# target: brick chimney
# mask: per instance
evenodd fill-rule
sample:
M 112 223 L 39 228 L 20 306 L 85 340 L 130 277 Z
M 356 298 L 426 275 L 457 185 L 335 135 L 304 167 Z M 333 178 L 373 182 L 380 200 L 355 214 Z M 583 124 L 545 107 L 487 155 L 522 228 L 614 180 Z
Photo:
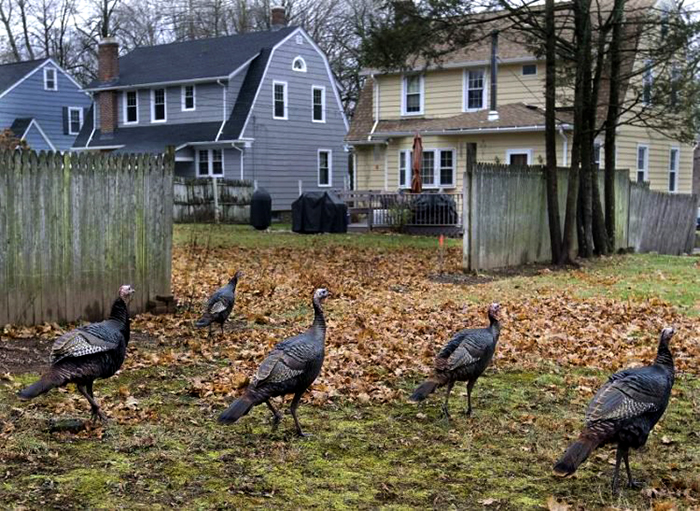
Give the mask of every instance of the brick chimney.
M 119 76 L 118 43 L 114 38 L 109 37 L 104 39 L 99 43 L 98 52 L 98 77 L 101 86 L 107 85 L 111 82 L 115 81 Z M 102 134 L 110 134 L 115 131 L 117 123 L 117 92 L 113 90 L 99 92 L 97 95 L 100 113 L 100 129 Z
M 286 20 L 285 8 L 282 6 L 274 6 L 270 8 L 271 19 L 270 17 L 271 29 L 272 31 L 276 31 L 281 29 L 285 27 L 287 23 Z

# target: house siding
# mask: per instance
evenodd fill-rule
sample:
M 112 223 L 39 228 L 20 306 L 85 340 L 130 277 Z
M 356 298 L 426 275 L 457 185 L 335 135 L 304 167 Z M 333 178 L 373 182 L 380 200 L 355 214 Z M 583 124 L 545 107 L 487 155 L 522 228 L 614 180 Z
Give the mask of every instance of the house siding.
M 43 66 L 36 70 L 25 80 L 0 99 L 0 129 L 9 128 L 16 118 L 29 117 L 36 119 L 46 135 L 58 151 L 65 151 L 71 148 L 77 135 L 64 134 L 63 125 L 63 107 L 83 107 L 85 115 L 91 103 L 90 97 L 79 89 L 60 69 L 50 63 L 45 65 L 57 68 L 57 91 L 44 91 L 44 79 Z M 38 147 L 39 141 L 32 133 L 33 147 Z M 38 137 L 43 140 L 42 136 L 37 133 Z
M 303 192 L 343 188 L 347 174 L 347 154 L 344 149 L 343 138 L 346 133 L 342 112 L 335 98 L 334 85 L 329 77 L 322 57 L 305 37 L 302 45 L 296 43 L 296 38 L 292 37 L 274 51 L 262 83 L 243 136 L 254 139 L 253 146 L 247 149 L 244 161 L 244 179 L 255 181 L 269 191 L 272 197 L 274 210 L 290 210 L 292 202 L 299 196 L 299 180 L 301 180 Z M 272 119 L 272 81 L 287 81 L 288 120 Z M 318 188 L 317 183 L 317 161 L 319 149 L 332 149 L 332 186 Z M 312 89 L 314 85 L 324 86 L 326 90 L 326 123 L 312 123 Z M 292 62 L 298 55 L 304 58 L 308 70 L 304 73 L 292 70 Z
M 38 151 L 48 151 L 52 150 L 51 146 L 50 146 L 34 124 L 29 129 L 25 134 L 24 139 L 28 145 L 31 150 Z
M 197 123 L 201 122 L 222 121 L 224 117 L 223 104 L 223 95 L 222 86 L 215 82 L 211 83 L 201 83 L 195 84 L 196 89 L 195 98 L 195 111 L 182 111 L 181 107 L 182 93 L 181 85 L 166 87 L 166 116 L 167 124 Z M 118 127 L 125 128 L 151 125 L 151 89 L 138 89 L 138 103 L 139 107 L 138 118 L 138 123 L 130 124 L 125 124 L 125 114 L 124 103 L 125 91 L 119 91 L 118 98 Z

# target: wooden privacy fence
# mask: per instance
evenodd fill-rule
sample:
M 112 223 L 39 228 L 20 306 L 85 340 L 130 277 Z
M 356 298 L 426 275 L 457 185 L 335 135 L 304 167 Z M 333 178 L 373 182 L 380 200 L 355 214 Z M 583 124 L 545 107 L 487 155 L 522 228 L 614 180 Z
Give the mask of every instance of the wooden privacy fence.
M 250 218 L 250 206 L 254 187 L 250 181 L 201 178 L 193 179 L 177 177 L 174 180 L 174 205 L 173 214 L 175 223 L 212 222 L 237 223 L 248 223 Z
M 172 155 L 122 155 L 4 151 L 0 155 L 0 259 L 0 324 L 35 324 L 47 321 L 67 322 L 80 319 L 97 320 L 107 316 L 120 284 L 132 284 L 136 290 L 129 308 L 133 314 L 145 310 L 147 302 L 157 296 L 170 294 L 172 247 L 173 175 L 174 159 Z
M 471 172 L 464 173 L 463 224 L 464 228 L 463 268 L 474 270 L 512 266 L 551 259 L 545 183 L 543 168 L 538 166 L 522 167 L 477 163 Z M 617 170 L 616 175 L 615 197 L 616 220 L 616 249 L 632 247 L 639 252 L 654 251 L 667 254 L 678 254 L 691 251 L 694 238 L 694 222 L 697 200 L 696 196 L 663 193 L 650 191 L 648 186 L 630 182 L 628 170 Z M 569 172 L 566 167 L 558 170 L 558 183 L 560 214 L 563 224 Z M 602 195 L 604 175 L 601 171 L 598 177 Z

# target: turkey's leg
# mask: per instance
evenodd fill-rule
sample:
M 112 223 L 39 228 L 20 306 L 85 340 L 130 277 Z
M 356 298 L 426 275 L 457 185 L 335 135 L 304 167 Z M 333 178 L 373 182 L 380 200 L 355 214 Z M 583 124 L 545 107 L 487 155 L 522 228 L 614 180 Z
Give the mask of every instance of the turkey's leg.
M 627 488 L 639 488 L 643 485 L 641 482 L 633 480 L 630 467 L 628 458 L 629 456 L 629 448 L 626 448 L 623 452 L 622 456 L 625 464 L 628 480 Z
M 223 337 L 224 333 L 224 324 L 222 321 L 221 326 L 221 334 Z
M 106 415 L 102 412 L 100 407 L 94 398 L 92 386 L 92 382 L 88 382 L 87 384 L 77 386 L 80 393 L 87 399 L 91 406 L 92 416 L 92 420 L 95 421 L 99 419 L 103 422 L 107 420 Z
M 619 470 L 621 462 L 623 458 L 623 452 L 622 448 L 618 446 L 616 454 L 616 462 L 612 482 L 612 490 L 613 494 L 617 494 L 619 491 Z
M 300 400 L 303 393 L 304 392 L 300 392 L 295 394 L 290 407 L 290 411 L 294 419 L 298 435 L 302 437 L 306 437 L 310 435 L 303 432 L 299 423 L 296 411 L 299 405 Z
M 474 386 L 476 380 L 470 380 L 467 384 L 467 392 L 468 406 L 466 412 L 466 416 L 471 416 L 472 412 L 471 397 L 472 390 Z
M 442 409 L 445 418 L 449 420 L 450 417 L 448 403 L 449 405 L 449 399 L 451 391 L 454 385 L 454 381 L 450 381 L 447 385 L 446 394 Z
M 277 410 L 276 410 L 272 404 L 269 399 L 265 401 L 265 402 L 268 408 L 269 408 L 273 415 L 273 430 L 277 428 L 278 425 L 282 419 L 282 414 Z

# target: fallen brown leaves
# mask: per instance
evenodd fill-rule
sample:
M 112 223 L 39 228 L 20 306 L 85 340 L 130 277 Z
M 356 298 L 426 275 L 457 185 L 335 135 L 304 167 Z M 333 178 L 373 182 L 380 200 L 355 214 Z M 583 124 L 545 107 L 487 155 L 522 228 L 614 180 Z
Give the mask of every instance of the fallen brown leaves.
M 314 287 L 327 287 L 333 295 L 325 306 L 328 323 L 327 353 L 323 371 L 309 394 L 311 401 L 320 403 L 339 396 L 362 402 L 384 402 L 402 397 L 403 382 L 429 373 L 436 353 L 457 329 L 486 325 L 485 310 L 489 301 L 500 301 L 504 311 L 501 337 L 495 358 L 496 367 L 537 367 L 545 360 L 564 366 L 581 366 L 614 371 L 626 366 L 648 364 L 654 357 L 660 328 L 672 324 L 679 330 L 672 344 L 678 370 L 698 373 L 700 362 L 699 319 L 680 315 L 671 305 L 655 298 L 644 300 L 622 300 L 600 296 L 584 299 L 574 297 L 564 286 L 536 291 L 498 294 L 490 283 L 471 286 L 439 283 L 429 278 L 438 263 L 434 253 L 428 250 L 396 249 L 385 251 L 363 248 L 313 246 L 305 249 L 280 247 L 256 249 L 231 247 L 206 251 L 196 247 L 174 247 L 173 291 L 179 302 L 181 313 L 164 316 L 139 315 L 133 323 L 132 330 L 145 332 L 160 345 L 158 350 L 145 350 L 134 344 L 123 370 L 157 366 L 210 364 L 207 374 L 190 379 L 189 394 L 221 402 L 240 392 L 257 366 L 276 343 L 307 328 L 312 320 L 310 298 Z M 239 268 L 247 273 L 238 285 L 236 306 L 223 337 L 215 328 L 210 339 L 206 331 L 192 327 L 206 297 Z M 446 271 L 458 273 L 461 253 L 453 248 L 447 251 Z M 19 335 L 56 335 L 59 327 L 47 326 L 47 332 L 21 328 Z M 577 389 L 585 400 L 597 389 L 595 380 Z M 124 399 L 126 417 L 139 416 L 138 404 Z M 584 281 L 593 278 L 584 270 L 577 270 L 568 276 Z M 620 280 L 610 277 L 608 286 Z

